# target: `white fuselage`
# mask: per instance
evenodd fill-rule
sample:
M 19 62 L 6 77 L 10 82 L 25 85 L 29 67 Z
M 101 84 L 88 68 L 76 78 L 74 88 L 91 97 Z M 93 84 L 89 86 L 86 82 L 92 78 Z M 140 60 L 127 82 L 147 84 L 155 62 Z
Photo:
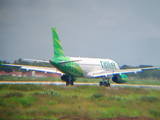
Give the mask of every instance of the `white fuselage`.
M 114 61 L 110 59 L 93 58 L 89 58 L 77 57 L 69 57 L 73 60 L 78 60 L 77 62 L 81 68 L 83 72 L 83 77 L 89 77 L 88 74 L 89 73 L 91 72 L 104 71 L 104 70 L 109 71 L 117 69 L 120 69 L 117 63 Z

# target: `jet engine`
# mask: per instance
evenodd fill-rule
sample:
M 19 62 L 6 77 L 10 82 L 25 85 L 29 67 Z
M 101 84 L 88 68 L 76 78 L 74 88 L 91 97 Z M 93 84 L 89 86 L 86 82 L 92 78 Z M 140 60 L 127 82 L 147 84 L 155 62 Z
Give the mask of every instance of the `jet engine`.
M 112 78 L 112 80 L 116 83 L 125 83 L 126 81 L 127 79 L 128 81 L 128 77 L 124 74 L 120 74 L 122 75 L 114 75 Z

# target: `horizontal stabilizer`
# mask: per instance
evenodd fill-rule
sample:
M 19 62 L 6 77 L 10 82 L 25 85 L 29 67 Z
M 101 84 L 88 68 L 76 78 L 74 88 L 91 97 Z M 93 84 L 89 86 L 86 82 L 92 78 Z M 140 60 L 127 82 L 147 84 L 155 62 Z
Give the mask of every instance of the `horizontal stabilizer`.
M 58 62 L 61 64 L 72 62 L 76 62 L 81 61 L 83 60 L 74 60 L 70 61 L 64 61 Z

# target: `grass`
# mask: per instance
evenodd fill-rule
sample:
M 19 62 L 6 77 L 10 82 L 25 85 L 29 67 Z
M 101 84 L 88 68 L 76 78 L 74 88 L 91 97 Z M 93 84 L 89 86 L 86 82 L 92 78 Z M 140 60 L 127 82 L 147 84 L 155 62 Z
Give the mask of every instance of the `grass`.
M 160 91 L 156 90 L 145 89 L 135 88 L 108 88 L 96 86 L 91 86 L 87 85 L 81 86 L 71 86 L 65 87 L 67 86 L 45 85 L 18 85 L 1 85 L 0 88 L 1 92 L 0 93 L 0 119 L 28 119 L 41 118 L 56 119 L 67 116 L 82 116 L 90 118 L 110 118 L 122 116 L 132 117 L 139 116 L 143 116 L 158 119 L 160 119 Z M 58 95 L 54 95 L 55 92 Z

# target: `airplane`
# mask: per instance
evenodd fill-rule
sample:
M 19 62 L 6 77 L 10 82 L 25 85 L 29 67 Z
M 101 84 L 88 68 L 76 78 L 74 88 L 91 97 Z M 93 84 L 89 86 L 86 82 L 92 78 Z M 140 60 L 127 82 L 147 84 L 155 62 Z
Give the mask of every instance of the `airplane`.
M 102 78 L 102 81 L 99 82 L 100 87 L 101 86 L 110 87 L 110 81 L 109 83 L 110 77 L 116 83 L 124 83 L 128 80 L 127 73 L 136 73 L 145 70 L 158 69 L 155 67 L 140 68 L 130 69 L 120 69 L 117 63 L 114 61 L 110 59 L 95 58 L 75 57 L 67 57 L 64 53 L 58 36 L 57 31 L 55 27 L 52 27 L 52 33 L 54 54 L 54 58 L 52 58 L 48 61 L 43 60 L 29 59 L 27 60 L 33 60 L 33 61 L 49 63 L 54 67 L 48 67 L 30 66 L 26 65 L 8 64 L 3 64 L 1 63 L 2 66 L 10 66 L 21 67 L 21 69 L 31 70 L 38 71 L 48 72 L 61 74 L 61 80 L 66 82 L 66 86 L 70 85 L 74 85 L 75 80 L 76 82 L 77 77 L 88 78 Z

